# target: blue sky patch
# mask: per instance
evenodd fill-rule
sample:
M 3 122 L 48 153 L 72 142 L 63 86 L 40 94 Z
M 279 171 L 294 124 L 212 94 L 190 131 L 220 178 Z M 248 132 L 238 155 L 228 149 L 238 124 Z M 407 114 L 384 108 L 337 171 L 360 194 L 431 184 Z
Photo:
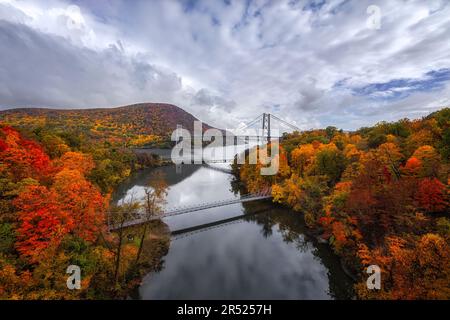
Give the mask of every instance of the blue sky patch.
M 383 83 L 376 83 L 357 88 L 353 88 L 353 94 L 360 96 L 366 96 L 372 99 L 401 99 L 406 97 L 415 92 L 422 92 L 426 91 L 439 90 L 443 88 L 446 82 L 450 80 L 450 68 L 443 68 L 445 69 L 434 70 L 426 73 L 423 78 L 417 79 L 396 79 Z
M 309 10 L 315 12 L 320 10 L 326 2 L 326 0 L 312 0 L 308 2 L 303 8 L 304 11 L 308 11 Z

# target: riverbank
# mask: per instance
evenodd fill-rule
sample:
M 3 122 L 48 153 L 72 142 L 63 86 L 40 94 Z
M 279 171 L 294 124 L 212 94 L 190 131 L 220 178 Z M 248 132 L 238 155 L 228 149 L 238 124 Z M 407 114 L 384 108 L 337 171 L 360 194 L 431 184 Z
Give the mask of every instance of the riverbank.
M 160 269 L 162 259 L 168 252 L 170 245 L 170 231 L 168 226 L 161 220 L 152 220 L 146 224 L 146 228 L 144 232 L 144 225 L 124 228 L 120 235 L 120 231 L 111 232 L 121 241 L 125 252 L 134 251 L 138 252 L 141 245 L 142 249 L 139 255 L 139 261 L 130 262 L 125 261 L 124 264 L 129 264 L 123 272 L 123 277 L 120 284 L 120 288 L 116 293 L 116 299 L 123 299 L 132 296 L 146 274 Z M 139 154 L 132 150 L 136 157 L 141 162 L 138 168 L 134 167 L 129 176 L 123 179 L 119 185 L 123 184 L 132 177 L 138 176 L 143 172 L 149 171 L 174 164 L 169 160 L 164 160 L 157 156 L 150 155 L 151 162 L 146 162 L 139 158 Z M 117 201 L 117 196 L 113 196 L 119 192 L 119 187 L 114 190 L 110 202 L 110 207 L 121 206 Z M 141 242 L 142 232 L 146 233 L 142 245 Z M 138 202 L 143 199 L 135 199 Z M 143 183 L 147 185 L 149 181 Z
M 144 241 L 142 253 L 139 259 L 126 273 L 123 289 L 117 298 L 121 299 L 134 296 L 138 288 L 146 274 L 160 270 L 162 267 L 162 259 L 168 253 L 170 246 L 170 231 L 167 225 L 161 220 L 154 220 L 149 222 L 146 236 Z M 125 247 L 127 244 L 132 246 L 137 250 L 139 246 L 140 238 L 142 231 L 142 226 L 126 228 L 124 231 Z

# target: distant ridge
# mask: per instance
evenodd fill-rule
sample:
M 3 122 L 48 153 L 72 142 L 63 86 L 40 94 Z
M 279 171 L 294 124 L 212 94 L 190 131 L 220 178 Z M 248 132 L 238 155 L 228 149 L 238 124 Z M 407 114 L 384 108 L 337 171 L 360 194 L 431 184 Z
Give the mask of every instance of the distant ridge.
M 111 108 L 77 109 L 26 108 L 7 109 L 0 112 L 0 121 L 6 122 L 17 123 L 30 118 L 36 119 L 37 118 L 47 122 L 55 123 L 61 125 L 69 125 L 75 122 L 82 127 L 85 122 L 106 122 L 119 127 L 128 127 L 134 134 L 152 134 L 161 136 L 165 136 L 169 134 L 180 125 L 184 128 L 192 132 L 193 130 L 194 121 L 198 119 L 181 108 L 172 104 L 160 103 L 140 103 L 135 104 Z M 213 127 L 203 122 L 203 131 Z

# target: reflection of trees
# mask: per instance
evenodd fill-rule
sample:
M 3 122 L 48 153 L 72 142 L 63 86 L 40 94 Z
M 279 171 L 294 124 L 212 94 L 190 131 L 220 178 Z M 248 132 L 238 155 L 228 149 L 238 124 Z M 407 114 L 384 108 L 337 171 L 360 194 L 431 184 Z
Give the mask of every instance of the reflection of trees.
M 294 211 L 276 206 L 268 201 L 251 202 L 243 203 L 245 213 L 249 215 L 243 219 L 255 222 L 262 227 L 261 233 L 266 237 L 270 237 L 273 232 L 272 228 L 277 227 L 282 236 L 284 242 L 289 243 L 293 243 L 299 251 L 305 252 L 310 250 L 317 260 L 321 262 L 326 268 L 328 272 L 329 294 L 336 299 L 348 299 L 353 297 L 353 282 L 345 273 L 342 268 L 339 259 L 333 252 L 328 244 L 321 244 L 313 237 L 308 235 L 309 231 L 304 222 L 302 214 Z M 262 212 L 257 214 L 251 214 L 256 212 Z
M 156 173 L 160 173 L 164 174 L 164 175 L 169 187 L 173 185 L 177 184 L 184 180 L 188 178 L 203 166 L 199 165 L 183 165 L 180 172 L 177 173 L 174 165 L 170 166 L 166 166 L 141 170 L 134 173 L 127 179 L 121 183 L 114 193 L 113 197 L 113 201 L 123 198 L 126 194 L 128 190 L 135 186 L 147 186 L 152 176 Z
M 230 182 L 230 191 L 236 195 L 240 194 L 239 193 L 243 194 L 247 193 L 247 191 L 244 186 L 242 182 L 241 182 L 233 175 Z
M 272 235 L 272 229 L 273 223 L 272 225 L 270 221 L 267 221 L 267 223 L 264 223 L 262 229 L 262 233 L 265 238 L 267 238 Z

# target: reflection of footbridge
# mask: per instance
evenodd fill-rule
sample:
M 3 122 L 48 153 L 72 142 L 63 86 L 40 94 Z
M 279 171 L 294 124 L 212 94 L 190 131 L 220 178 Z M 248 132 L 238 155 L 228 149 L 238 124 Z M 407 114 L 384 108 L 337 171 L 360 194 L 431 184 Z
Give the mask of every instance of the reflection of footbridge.
M 272 198 L 271 189 L 267 188 L 266 190 L 256 193 L 252 193 L 240 196 L 239 198 L 228 199 L 211 202 L 207 202 L 190 206 L 179 207 L 169 208 L 160 213 L 159 215 L 151 217 L 147 217 L 142 213 L 137 213 L 135 219 L 133 219 L 125 222 L 119 225 L 109 224 L 109 230 L 112 231 L 122 228 L 130 227 L 167 217 L 175 216 L 217 207 L 227 206 L 228 205 Z
M 267 213 L 269 208 L 266 207 L 252 212 L 235 216 L 228 218 L 222 219 L 207 223 L 184 228 L 172 231 L 171 234 L 171 240 L 177 240 L 191 236 L 196 234 L 205 232 L 210 230 L 224 228 L 228 226 L 242 223 L 249 221 L 246 218 L 252 217 L 261 214 Z
M 172 241 L 181 239 L 200 233 L 215 229 L 223 228 L 230 225 L 239 224 L 245 222 L 244 218 L 249 215 L 240 215 L 238 216 L 213 222 L 205 224 L 198 225 L 193 227 L 186 228 L 174 231 L 171 232 L 171 239 Z

